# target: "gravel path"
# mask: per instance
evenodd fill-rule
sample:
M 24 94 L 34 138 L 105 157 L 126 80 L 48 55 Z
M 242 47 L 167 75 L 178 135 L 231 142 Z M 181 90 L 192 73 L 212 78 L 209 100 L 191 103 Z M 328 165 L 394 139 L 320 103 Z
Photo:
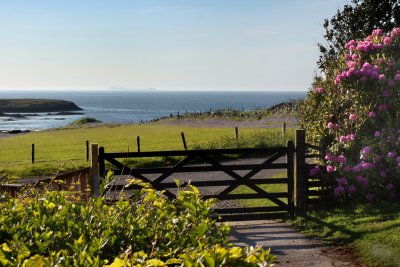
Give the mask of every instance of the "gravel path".
M 309 267 L 313 266 L 324 267 L 338 266 L 349 267 L 364 266 L 355 262 L 355 258 L 347 254 L 340 254 L 333 249 L 323 245 L 320 241 L 309 238 L 297 231 L 289 224 L 273 220 L 267 220 L 263 221 L 257 221 L 235 222 L 231 223 L 231 234 L 230 239 L 233 244 L 237 246 L 254 246 L 259 245 L 265 248 L 271 248 L 271 253 L 279 258 L 276 266 L 297 267 Z

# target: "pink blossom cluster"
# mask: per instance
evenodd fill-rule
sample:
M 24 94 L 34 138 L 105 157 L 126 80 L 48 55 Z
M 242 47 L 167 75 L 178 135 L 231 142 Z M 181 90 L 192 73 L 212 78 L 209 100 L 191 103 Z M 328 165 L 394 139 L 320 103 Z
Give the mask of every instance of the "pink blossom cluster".
M 342 69 L 337 69 L 331 80 L 334 85 L 330 88 L 319 85 L 312 92 L 327 98 L 332 97 L 332 93 L 339 97 L 343 94 L 353 97 L 343 109 L 341 114 L 334 113 L 325 115 L 325 130 L 327 134 L 335 137 L 332 145 L 324 160 L 325 167 L 315 167 L 309 171 L 310 176 L 325 175 L 334 179 L 333 195 L 339 198 L 357 197 L 369 201 L 385 198 L 392 199 L 396 198 L 396 191 L 400 191 L 400 28 L 394 28 L 390 33 L 386 34 L 380 29 L 374 30 L 371 35 L 362 40 L 351 40 L 345 46 Z
M 347 79 L 355 76 L 364 82 L 370 79 L 383 81 L 393 86 L 395 82 L 400 80 L 400 74 L 398 73 L 394 75 L 391 79 L 385 75 L 385 69 L 380 67 L 385 59 L 381 58 L 372 64 L 362 60 L 362 55 L 370 52 L 374 52 L 378 53 L 383 52 L 392 45 L 397 42 L 400 30 L 400 28 L 395 28 L 389 35 L 385 35 L 380 29 L 374 30 L 372 34 L 363 40 L 358 41 L 352 40 L 345 44 L 346 52 L 344 55 L 346 66 L 342 71 L 338 73 L 334 81 L 336 85 Z M 394 66 L 393 62 L 387 67 Z M 388 95 L 389 91 L 385 91 L 386 95 Z

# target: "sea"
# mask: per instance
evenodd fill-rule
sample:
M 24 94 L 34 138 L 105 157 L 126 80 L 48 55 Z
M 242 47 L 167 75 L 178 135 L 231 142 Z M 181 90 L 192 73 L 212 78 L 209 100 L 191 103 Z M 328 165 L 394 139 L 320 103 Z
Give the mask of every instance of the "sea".
M 231 91 L 227 92 L 171 91 L 116 91 L 110 90 L 108 91 L 0 91 L 0 98 L 35 98 L 58 99 L 73 101 L 77 105 L 83 109 L 82 114 L 78 115 L 58 115 L 45 113 L 27 114 L 26 118 L 19 119 L 12 117 L 0 117 L 0 131 L 23 130 L 36 131 L 53 128 L 63 127 L 82 117 L 92 117 L 105 123 L 131 123 L 146 122 L 160 118 L 178 114 L 183 114 L 187 112 L 194 113 L 213 111 L 224 109 L 232 109 L 241 111 L 262 108 L 267 108 L 282 102 L 304 98 L 307 92 L 301 91 L 291 91 L 235 92 Z

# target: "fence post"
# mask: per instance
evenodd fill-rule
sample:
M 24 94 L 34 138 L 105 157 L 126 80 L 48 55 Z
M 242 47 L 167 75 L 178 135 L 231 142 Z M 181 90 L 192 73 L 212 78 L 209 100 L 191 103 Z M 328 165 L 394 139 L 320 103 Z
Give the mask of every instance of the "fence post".
M 323 136 L 322 138 L 321 136 L 319 145 L 320 149 L 320 154 L 321 160 L 325 160 L 327 146 L 325 142 Z
M 184 132 L 181 132 L 181 136 L 183 144 L 185 150 L 187 150 L 187 146 L 184 134 Z
M 91 161 L 90 180 L 91 190 L 92 196 L 100 196 L 100 179 L 99 160 L 99 153 L 98 144 L 92 144 L 91 146 L 92 154 Z
M 140 152 L 140 136 L 137 136 L 136 143 L 137 141 L 137 152 Z
M 306 169 L 305 156 L 306 151 L 305 140 L 305 129 L 297 129 L 296 132 L 296 176 L 295 183 L 296 181 L 296 205 L 298 209 L 304 210 L 307 206 L 308 195 L 307 194 L 308 189 L 307 186 L 307 174 L 305 173 Z
M 90 141 L 86 140 L 86 161 L 88 162 L 90 160 L 89 155 L 89 142 Z
M 282 125 L 282 132 L 284 137 L 285 137 L 286 131 L 286 122 L 283 122 Z
M 239 136 L 238 127 L 235 127 L 235 138 L 236 148 L 240 147 L 239 146 L 239 139 L 238 141 Z
M 287 168 L 287 175 L 288 181 L 287 186 L 288 196 L 289 214 L 292 215 L 294 214 L 294 163 L 294 155 L 295 149 L 293 141 L 289 140 L 288 142 L 287 140 L 287 159 L 286 159 L 288 167 Z
M 35 161 L 35 144 L 32 144 L 31 149 L 31 159 L 33 165 Z

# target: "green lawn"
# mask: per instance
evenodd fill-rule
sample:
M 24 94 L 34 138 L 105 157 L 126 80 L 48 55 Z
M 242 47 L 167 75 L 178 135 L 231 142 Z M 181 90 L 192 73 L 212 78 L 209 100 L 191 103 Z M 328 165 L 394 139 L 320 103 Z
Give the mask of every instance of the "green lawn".
M 106 152 L 136 151 L 136 137 L 140 135 L 141 145 L 141 151 L 174 150 L 183 150 L 181 132 L 185 133 L 186 141 L 189 149 L 202 148 L 215 148 L 236 147 L 234 128 L 215 128 L 163 125 L 155 123 L 153 124 L 131 125 L 113 125 L 94 127 L 85 127 L 69 129 L 61 129 L 30 133 L 13 137 L 0 139 L 0 172 L 5 172 L 10 175 L 24 176 L 29 175 L 44 175 L 59 169 L 71 169 L 87 165 L 85 140 L 105 147 Z M 288 129 L 285 139 L 282 135 L 281 129 L 239 128 L 239 147 L 248 147 L 280 145 L 285 143 L 286 138 L 293 139 L 295 129 Z M 31 164 L 31 144 L 35 144 L 35 164 Z
M 375 204 L 348 205 L 330 210 L 321 210 L 311 212 L 304 216 L 298 216 L 293 223 L 302 230 L 306 234 L 318 237 L 328 244 L 337 245 L 352 245 L 355 249 L 361 261 L 371 266 L 400 266 L 400 205 L 391 203 L 379 203 Z

